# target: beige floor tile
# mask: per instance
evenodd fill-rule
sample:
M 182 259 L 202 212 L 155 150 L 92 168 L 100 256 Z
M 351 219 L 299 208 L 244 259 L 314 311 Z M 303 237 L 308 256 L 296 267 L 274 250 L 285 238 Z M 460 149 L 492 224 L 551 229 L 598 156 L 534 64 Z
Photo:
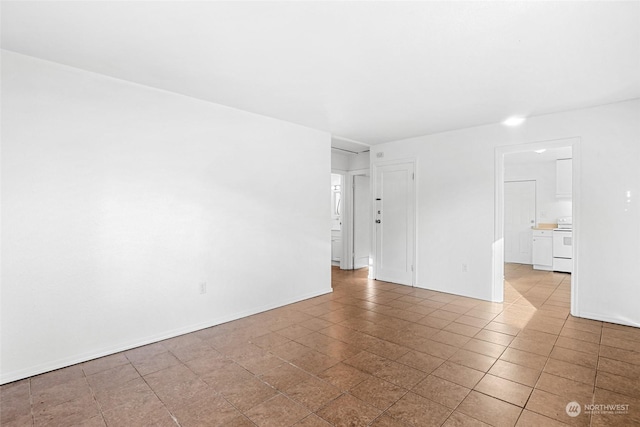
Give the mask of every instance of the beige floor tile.
M 581 426 L 588 426 L 590 422 L 590 416 L 583 411 L 577 417 L 570 417 L 567 413 L 567 405 L 572 401 L 567 397 L 560 396 L 546 392 L 541 390 L 535 389 L 526 405 L 526 409 L 536 413 L 570 425 Z M 578 402 L 580 405 L 584 402 Z
M 350 394 L 358 398 L 368 404 L 382 410 L 385 410 L 407 393 L 407 390 L 395 384 L 376 377 L 371 377 L 350 390 Z
M 509 348 L 514 348 L 523 351 L 540 355 L 546 357 L 548 357 L 552 350 L 554 345 L 552 342 L 543 342 L 530 339 L 521 338 L 518 336 L 513 340 L 509 346 Z
M 412 367 L 420 370 L 428 374 L 439 367 L 446 360 L 441 358 L 433 356 L 432 355 L 415 351 L 411 351 L 398 359 L 398 362 Z
M 141 375 L 145 375 L 168 368 L 182 363 L 171 353 L 166 351 L 161 353 L 150 355 L 147 357 L 132 360 L 132 364 Z
M 122 385 L 132 380 L 140 377 L 138 371 L 130 364 L 126 364 L 109 369 L 87 376 L 87 380 L 94 392 L 98 392 L 110 388 Z
M 561 422 L 536 413 L 525 409 L 518 420 L 516 427 L 541 427 L 539 426 L 548 427 L 565 427 L 568 425 Z
M 82 364 L 82 368 L 84 372 L 87 376 L 106 370 L 119 366 L 128 364 L 130 362 L 123 353 L 118 353 L 111 355 L 86 362 Z
M 545 372 L 558 376 L 591 385 L 595 384 L 595 379 L 596 371 L 593 369 L 559 360 L 549 359 L 544 369 Z
M 127 403 L 137 401 L 142 401 L 147 397 L 154 394 L 154 393 L 145 381 L 140 377 L 118 387 L 108 389 L 95 393 L 95 398 L 103 412 Z
M 486 356 L 479 353 L 472 352 L 467 350 L 461 349 L 452 356 L 449 360 L 451 362 L 478 370 L 483 372 L 487 372 L 495 362 L 497 359 L 492 357 Z
M 513 340 L 514 336 L 486 329 L 483 329 L 477 333 L 474 338 L 485 341 L 504 346 L 508 346 Z
M 316 411 L 321 407 L 340 396 L 342 392 L 336 387 L 315 377 L 312 377 L 289 388 L 286 394 L 288 396 L 312 411 Z
M 331 427 L 331 424 L 314 414 L 311 414 L 306 417 L 300 421 L 295 424 L 294 423 L 294 427 Z
M 419 426 L 423 427 L 435 426 L 439 426 L 444 422 L 451 412 L 451 410 L 443 405 L 437 403 L 411 392 L 409 392 L 386 411 L 386 414 L 397 420 L 401 421 L 411 426 Z
M 484 376 L 484 372 L 453 363 L 449 362 L 445 362 L 431 374 L 470 389 L 474 387 L 480 380 Z
M 271 369 L 259 376 L 261 380 L 275 388 L 282 391 L 286 391 L 302 382 L 307 380 L 312 377 L 309 373 L 295 366 L 285 362 L 284 364 Z
M 391 361 L 378 370 L 374 374 L 375 376 L 395 384 L 401 387 L 408 389 L 412 387 L 428 375 L 424 372 L 400 363 Z
M 254 407 L 244 414 L 257 425 L 261 427 L 271 427 L 290 426 L 308 416 L 311 412 L 301 405 L 288 398 L 280 394 Z
M 313 350 L 299 357 L 293 359 L 289 362 L 294 365 L 310 373 L 315 374 L 323 371 L 340 362 L 340 360 L 336 359 L 314 350 Z
M 494 320 L 484 327 L 485 330 L 488 330 L 501 333 L 510 335 L 515 336 L 519 333 L 521 329 L 512 325 L 507 324 L 500 322 Z
M 532 387 L 525 386 L 521 384 L 492 375 L 485 375 L 479 383 L 475 386 L 475 390 L 485 394 L 513 404 L 520 407 L 524 407 L 532 391 Z
M 378 417 L 371 425 L 373 427 L 410 427 L 409 425 L 399 420 L 393 418 L 384 413 Z
M 252 378 L 237 383 L 231 384 L 226 388 L 219 391 L 222 395 L 226 399 L 240 411 L 245 411 L 273 397 L 278 393 L 277 390 L 261 381 L 256 378 Z
M 569 328 L 563 328 L 561 332 L 560 331 L 560 336 L 581 340 L 586 342 L 600 344 L 600 338 L 601 334 Z
M 573 401 L 589 401 L 594 391 L 594 386 L 580 382 L 543 372 L 536 384 L 535 388 L 550 393 L 566 397 Z
M 167 419 L 171 420 L 170 415 L 162 402 L 154 395 L 146 395 L 142 400 L 131 401 L 103 413 L 107 425 L 129 426 L 138 425 L 148 425 L 151 420 L 158 420 L 158 425 L 166 425 Z
M 640 365 L 636 365 L 613 359 L 606 358 L 601 356 L 598 360 L 598 371 L 605 372 L 628 378 L 633 378 L 640 381 Z
M 456 410 L 466 415 L 479 420 L 493 426 L 514 426 L 519 418 L 522 408 L 475 391 L 472 391 L 459 406 Z
M 495 358 L 499 358 L 506 348 L 505 346 L 473 338 L 466 343 L 463 347 L 464 349 L 481 354 L 491 357 Z
M 454 411 L 449 417 L 443 425 L 443 427 L 487 427 L 490 425 L 457 411 Z
M 640 365 L 640 352 L 623 349 L 601 345 L 599 355 L 603 357 L 616 360 L 621 361 L 635 365 Z
M 32 393 L 32 403 L 34 411 L 39 411 L 44 408 L 53 406 L 72 400 L 76 400 L 86 396 L 91 396 L 91 390 L 85 378 L 83 377 L 75 380 L 67 381 L 41 390 L 37 392 Z
M 599 354 L 599 345 L 597 344 L 584 341 L 562 336 L 557 339 L 555 346 L 566 348 L 568 349 L 591 354 Z
M 341 390 L 346 391 L 356 386 L 370 377 L 370 375 L 344 363 L 340 363 L 318 374 L 318 377 L 330 383 Z
M 541 371 L 545 366 L 547 361 L 547 357 L 512 348 L 507 348 L 500 358 L 502 360 L 523 366 L 536 370 Z
M 321 409 L 317 411 L 317 415 L 324 419 L 334 426 L 345 426 L 354 427 L 367 426 L 380 415 L 382 411 L 370 405 L 355 397 L 348 394 L 344 394 Z
M 594 354 L 581 352 L 565 348 L 556 346 L 555 345 L 549 357 L 553 359 L 571 363 L 589 368 L 595 369 L 598 361 L 598 355 Z
M 430 375 L 414 387 L 411 391 L 419 395 L 452 409 L 456 408 L 461 401 L 465 398 L 470 391 L 470 389 L 433 375 Z
M 634 398 L 640 398 L 640 381 L 636 378 L 630 378 L 599 371 L 597 374 L 596 385 L 597 388 L 604 389 Z
M 629 406 L 618 408 L 622 410 L 605 411 L 592 415 L 592 426 L 635 426 L 640 425 L 640 399 L 623 395 L 607 390 L 596 388 L 593 403 L 598 404 L 628 405 Z
M 525 385 L 532 388 L 536 383 L 540 374 L 540 371 L 529 368 L 501 360 L 498 360 L 489 371 L 488 373 L 512 381 Z

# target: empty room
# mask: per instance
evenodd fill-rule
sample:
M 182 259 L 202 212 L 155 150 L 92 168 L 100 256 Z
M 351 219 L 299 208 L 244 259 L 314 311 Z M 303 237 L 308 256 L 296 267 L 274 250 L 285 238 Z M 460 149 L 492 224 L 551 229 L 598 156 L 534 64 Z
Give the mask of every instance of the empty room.
M 640 426 L 640 1 L 486 1 L 305 1 L 49 1 L 1 1 L 1 113 L 0 426 L 20 426 L 300 426 Z

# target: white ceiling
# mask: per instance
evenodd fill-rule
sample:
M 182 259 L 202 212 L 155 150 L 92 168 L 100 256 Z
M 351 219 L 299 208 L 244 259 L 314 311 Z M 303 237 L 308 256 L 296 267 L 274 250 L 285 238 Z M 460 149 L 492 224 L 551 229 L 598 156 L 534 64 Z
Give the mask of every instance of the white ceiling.
M 123 2 L 73 1 L 17 2 L 2 1 L 2 46 L 6 49 L 320 129 L 342 138 L 373 144 L 414 136 L 501 121 L 511 115 L 538 115 L 640 97 L 640 2 L 571 2 L 557 1 L 533 2 L 205 2 L 161 1 Z

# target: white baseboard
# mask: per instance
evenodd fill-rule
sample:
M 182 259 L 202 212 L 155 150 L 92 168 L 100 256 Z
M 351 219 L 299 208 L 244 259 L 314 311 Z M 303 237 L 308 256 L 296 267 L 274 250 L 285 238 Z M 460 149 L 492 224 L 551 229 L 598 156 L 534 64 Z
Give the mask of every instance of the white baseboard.
M 583 318 L 610 323 L 640 328 L 640 324 L 632 321 L 628 319 L 617 318 L 604 315 L 599 313 L 585 312 L 579 312 L 575 317 Z
M 205 322 L 193 325 L 186 326 L 139 339 L 134 341 L 126 342 L 80 354 L 52 361 L 42 364 L 15 371 L 0 373 L 0 385 L 8 383 L 62 368 L 138 347 L 218 325 L 259 313 L 308 299 L 327 294 L 332 292 L 331 288 L 326 290 L 296 297 L 275 304 L 271 304 L 251 309 L 231 315 L 218 318 Z

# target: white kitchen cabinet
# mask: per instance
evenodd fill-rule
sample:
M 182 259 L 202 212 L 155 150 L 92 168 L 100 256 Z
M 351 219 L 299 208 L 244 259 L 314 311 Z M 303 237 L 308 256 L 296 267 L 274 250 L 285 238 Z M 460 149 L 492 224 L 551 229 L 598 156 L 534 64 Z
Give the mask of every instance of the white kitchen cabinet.
M 562 197 L 564 198 L 572 196 L 572 159 L 560 159 L 556 161 L 556 197 Z
M 533 246 L 532 251 L 533 269 L 551 271 L 553 268 L 553 243 L 552 230 L 533 230 Z

